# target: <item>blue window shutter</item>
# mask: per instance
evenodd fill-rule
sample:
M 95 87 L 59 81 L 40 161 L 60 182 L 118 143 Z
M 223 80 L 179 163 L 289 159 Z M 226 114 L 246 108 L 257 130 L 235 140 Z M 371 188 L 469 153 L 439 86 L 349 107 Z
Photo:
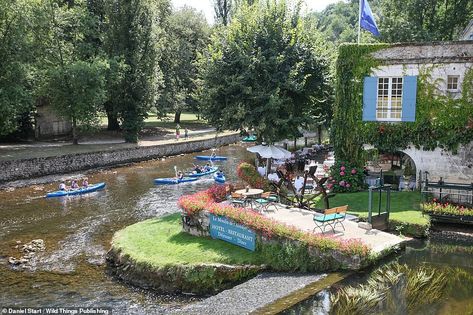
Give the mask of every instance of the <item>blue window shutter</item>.
M 402 121 L 409 122 L 415 122 L 416 107 L 417 85 L 417 76 L 403 76 L 403 89 L 402 94 L 403 92 L 402 103 Z
M 363 101 L 363 112 L 362 121 L 376 121 L 376 111 L 377 95 L 377 91 L 378 77 L 366 77 L 364 78 Z

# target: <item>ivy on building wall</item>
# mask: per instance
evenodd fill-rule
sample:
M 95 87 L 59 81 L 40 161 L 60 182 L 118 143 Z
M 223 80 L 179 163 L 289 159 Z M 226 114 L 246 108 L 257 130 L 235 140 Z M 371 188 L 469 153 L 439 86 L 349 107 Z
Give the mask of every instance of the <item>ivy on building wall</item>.
M 438 147 L 449 150 L 456 154 L 459 144 L 469 144 L 473 139 L 473 68 L 467 71 L 463 82 L 461 98 L 456 99 L 448 95 L 439 94 L 435 84 L 430 77 L 429 71 L 421 72 L 418 79 L 416 122 L 398 122 L 394 123 L 362 122 L 363 78 L 370 75 L 372 70 L 380 65 L 380 61 L 372 58 L 370 53 L 389 46 L 387 44 L 365 45 L 340 45 L 336 71 L 336 96 L 332 129 L 332 141 L 335 147 L 335 154 L 338 161 L 345 161 L 358 166 L 364 165 L 365 159 L 365 153 L 363 149 L 363 144 L 370 144 L 375 146 L 378 150 L 386 152 L 394 152 L 404 149 L 410 145 L 427 150 L 433 150 Z
M 346 44 L 342 44 L 339 48 L 339 54 L 336 65 L 335 99 L 334 110 L 331 132 L 331 137 L 337 160 L 347 162 L 354 165 L 361 166 L 364 160 L 364 153 L 362 147 L 364 143 L 363 139 L 361 135 L 363 131 L 362 114 L 363 78 L 370 74 L 372 68 L 378 66 L 379 62 L 370 56 L 371 53 L 387 46 L 383 44 L 364 45 Z

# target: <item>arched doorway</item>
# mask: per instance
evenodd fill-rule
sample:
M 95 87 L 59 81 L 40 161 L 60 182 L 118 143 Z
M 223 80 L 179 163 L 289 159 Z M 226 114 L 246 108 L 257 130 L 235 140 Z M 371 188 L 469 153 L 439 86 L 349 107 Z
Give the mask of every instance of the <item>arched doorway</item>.
M 417 167 L 414 159 L 409 155 L 402 151 L 390 152 L 380 152 L 376 150 L 368 154 L 368 161 L 367 166 L 369 173 L 368 184 L 378 178 L 382 175 L 384 183 L 393 185 L 393 190 L 412 190 L 416 189 L 417 177 L 416 178 L 417 171 Z

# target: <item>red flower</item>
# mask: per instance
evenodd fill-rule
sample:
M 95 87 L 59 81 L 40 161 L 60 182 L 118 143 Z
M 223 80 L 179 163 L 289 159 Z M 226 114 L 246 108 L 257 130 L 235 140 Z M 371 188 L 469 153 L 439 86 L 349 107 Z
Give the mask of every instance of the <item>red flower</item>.
M 211 188 L 209 190 L 196 193 L 192 195 L 184 196 L 179 199 L 179 205 L 188 215 L 193 215 L 203 210 L 206 210 L 215 215 L 224 216 L 232 220 L 258 232 L 267 237 L 277 236 L 299 241 L 313 247 L 323 250 L 333 249 L 341 251 L 344 255 L 359 255 L 363 257 L 367 257 L 369 253 L 369 248 L 358 240 L 342 240 L 327 236 L 303 231 L 293 226 L 287 225 L 261 215 L 250 209 L 238 208 L 228 204 L 216 203 L 210 192 Z

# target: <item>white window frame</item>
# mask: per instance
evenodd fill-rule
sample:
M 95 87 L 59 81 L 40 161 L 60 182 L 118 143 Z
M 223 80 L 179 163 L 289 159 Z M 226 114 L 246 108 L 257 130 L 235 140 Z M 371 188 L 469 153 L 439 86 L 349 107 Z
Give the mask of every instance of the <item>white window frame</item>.
M 459 88 L 460 76 L 458 75 L 448 75 L 447 78 L 446 87 L 448 92 L 459 92 L 460 89 Z M 451 78 L 455 78 L 457 79 L 456 84 L 456 89 L 451 89 L 447 86 L 449 86 L 449 79 Z
M 401 76 L 396 76 L 390 77 L 384 76 L 382 77 L 378 77 L 376 88 L 377 93 L 376 96 L 376 109 L 375 116 L 377 121 L 390 121 L 395 122 L 402 121 L 402 103 L 404 82 L 404 78 Z M 382 79 L 389 79 L 388 82 L 388 99 L 387 118 L 378 118 L 378 113 L 379 107 L 378 109 L 379 89 L 379 80 Z M 393 79 L 402 79 L 401 98 L 401 108 L 400 117 L 398 118 L 393 118 L 391 117 L 392 113 L 391 111 L 392 107 L 392 85 Z

